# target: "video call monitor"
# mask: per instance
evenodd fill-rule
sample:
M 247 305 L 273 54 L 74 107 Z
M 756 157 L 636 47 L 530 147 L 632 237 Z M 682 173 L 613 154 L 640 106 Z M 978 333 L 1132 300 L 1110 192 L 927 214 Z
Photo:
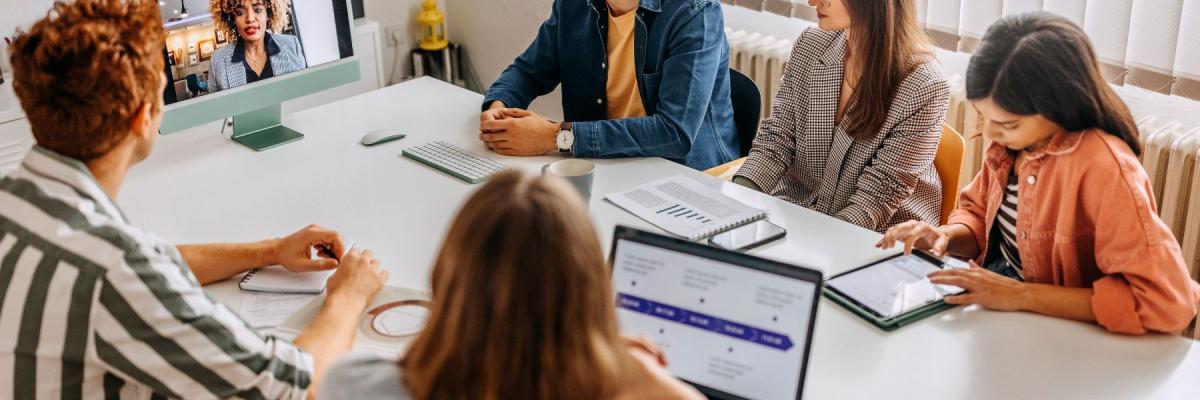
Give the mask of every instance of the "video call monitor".
M 168 105 L 164 123 L 165 134 L 230 116 L 234 116 L 234 139 L 259 151 L 303 136 L 280 125 L 279 106 L 281 102 L 357 81 L 360 74 L 354 57 L 348 0 L 164 0 L 159 3 L 166 37 L 162 53 L 168 82 L 164 91 L 164 102 Z
M 167 61 L 166 72 L 170 81 L 165 97 L 168 104 L 208 95 L 270 78 L 259 79 L 260 75 L 282 76 L 308 68 L 352 56 L 348 20 L 335 17 L 340 6 L 344 14 L 344 3 L 334 0 L 183 0 L 165 2 L 160 7 L 167 36 L 164 48 Z M 268 56 L 265 61 L 246 56 L 247 48 L 265 48 Z M 181 11 L 183 6 L 189 6 L 185 15 Z

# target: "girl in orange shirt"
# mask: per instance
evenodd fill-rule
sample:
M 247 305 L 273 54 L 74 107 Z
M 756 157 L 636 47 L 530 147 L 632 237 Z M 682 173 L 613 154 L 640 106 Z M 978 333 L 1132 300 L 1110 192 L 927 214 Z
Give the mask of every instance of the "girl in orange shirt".
M 1083 30 L 1068 20 L 1043 12 L 1006 17 L 989 28 L 967 71 L 967 96 L 985 121 L 983 133 L 992 142 L 983 169 L 963 191 L 959 207 L 944 226 L 934 227 L 919 221 L 909 221 L 888 230 L 877 246 L 885 249 L 903 241 L 906 253 L 914 247 L 973 260 L 971 269 L 940 271 L 930 275 L 931 282 L 962 287 L 969 293 L 945 298 L 950 304 L 978 304 L 994 310 L 1023 310 L 1063 318 L 1096 322 L 1115 333 L 1140 334 L 1150 331 L 1174 333 L 1183 330 L 1196 315 L 1200 286 L 1189 277 L 1178 243 L 1166 225 L 1159 219 L 1148 178 L 1139 161 L 1138 131 L 1129 111 L 1100 74 L 1093 49 Z

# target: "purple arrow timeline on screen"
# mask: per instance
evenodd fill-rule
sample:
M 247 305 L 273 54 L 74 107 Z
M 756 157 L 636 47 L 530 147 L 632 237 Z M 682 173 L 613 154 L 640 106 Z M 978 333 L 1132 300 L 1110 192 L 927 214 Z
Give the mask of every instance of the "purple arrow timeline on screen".
M 709 315 L 623 293 L 618 293 L 616 298 L 618 307 L 650 316 L 686 325 L 741 340 L 785 351 L 789 350 L 794 344 L 787 335 L 719 318 Z

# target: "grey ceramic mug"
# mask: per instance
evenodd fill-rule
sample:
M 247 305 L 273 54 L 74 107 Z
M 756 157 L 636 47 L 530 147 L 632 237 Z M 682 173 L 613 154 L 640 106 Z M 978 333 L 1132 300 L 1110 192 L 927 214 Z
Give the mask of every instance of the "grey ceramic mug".
M 542 174 L 546 176 L 555 176 L 564 179 L 576 189 L 586 204 L 590 201 L 591 188 L 593 183 L 595 172 L 595 164 L 589 161 L 578 159 L 565 159 L 544 165 L 542 169 Z

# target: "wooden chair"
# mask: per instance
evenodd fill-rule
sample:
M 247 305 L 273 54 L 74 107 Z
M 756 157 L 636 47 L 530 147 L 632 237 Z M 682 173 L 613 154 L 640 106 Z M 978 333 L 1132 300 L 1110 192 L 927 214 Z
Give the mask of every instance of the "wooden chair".
M 941 137 L 934 161 L 934 166 L 942 183 L 942 207 L 940 223 L 945 225 L 951 212 L 956 208 L 959 195 L 959 188 L 964 152 L 965 143 L 963 137 L 949 125 L 944 125 Z
M 729 162 L 709 169 L 703 172 L 709 175 L 725 180 L 732 179 L 733 176 L 747 159 L 743 157 Z

